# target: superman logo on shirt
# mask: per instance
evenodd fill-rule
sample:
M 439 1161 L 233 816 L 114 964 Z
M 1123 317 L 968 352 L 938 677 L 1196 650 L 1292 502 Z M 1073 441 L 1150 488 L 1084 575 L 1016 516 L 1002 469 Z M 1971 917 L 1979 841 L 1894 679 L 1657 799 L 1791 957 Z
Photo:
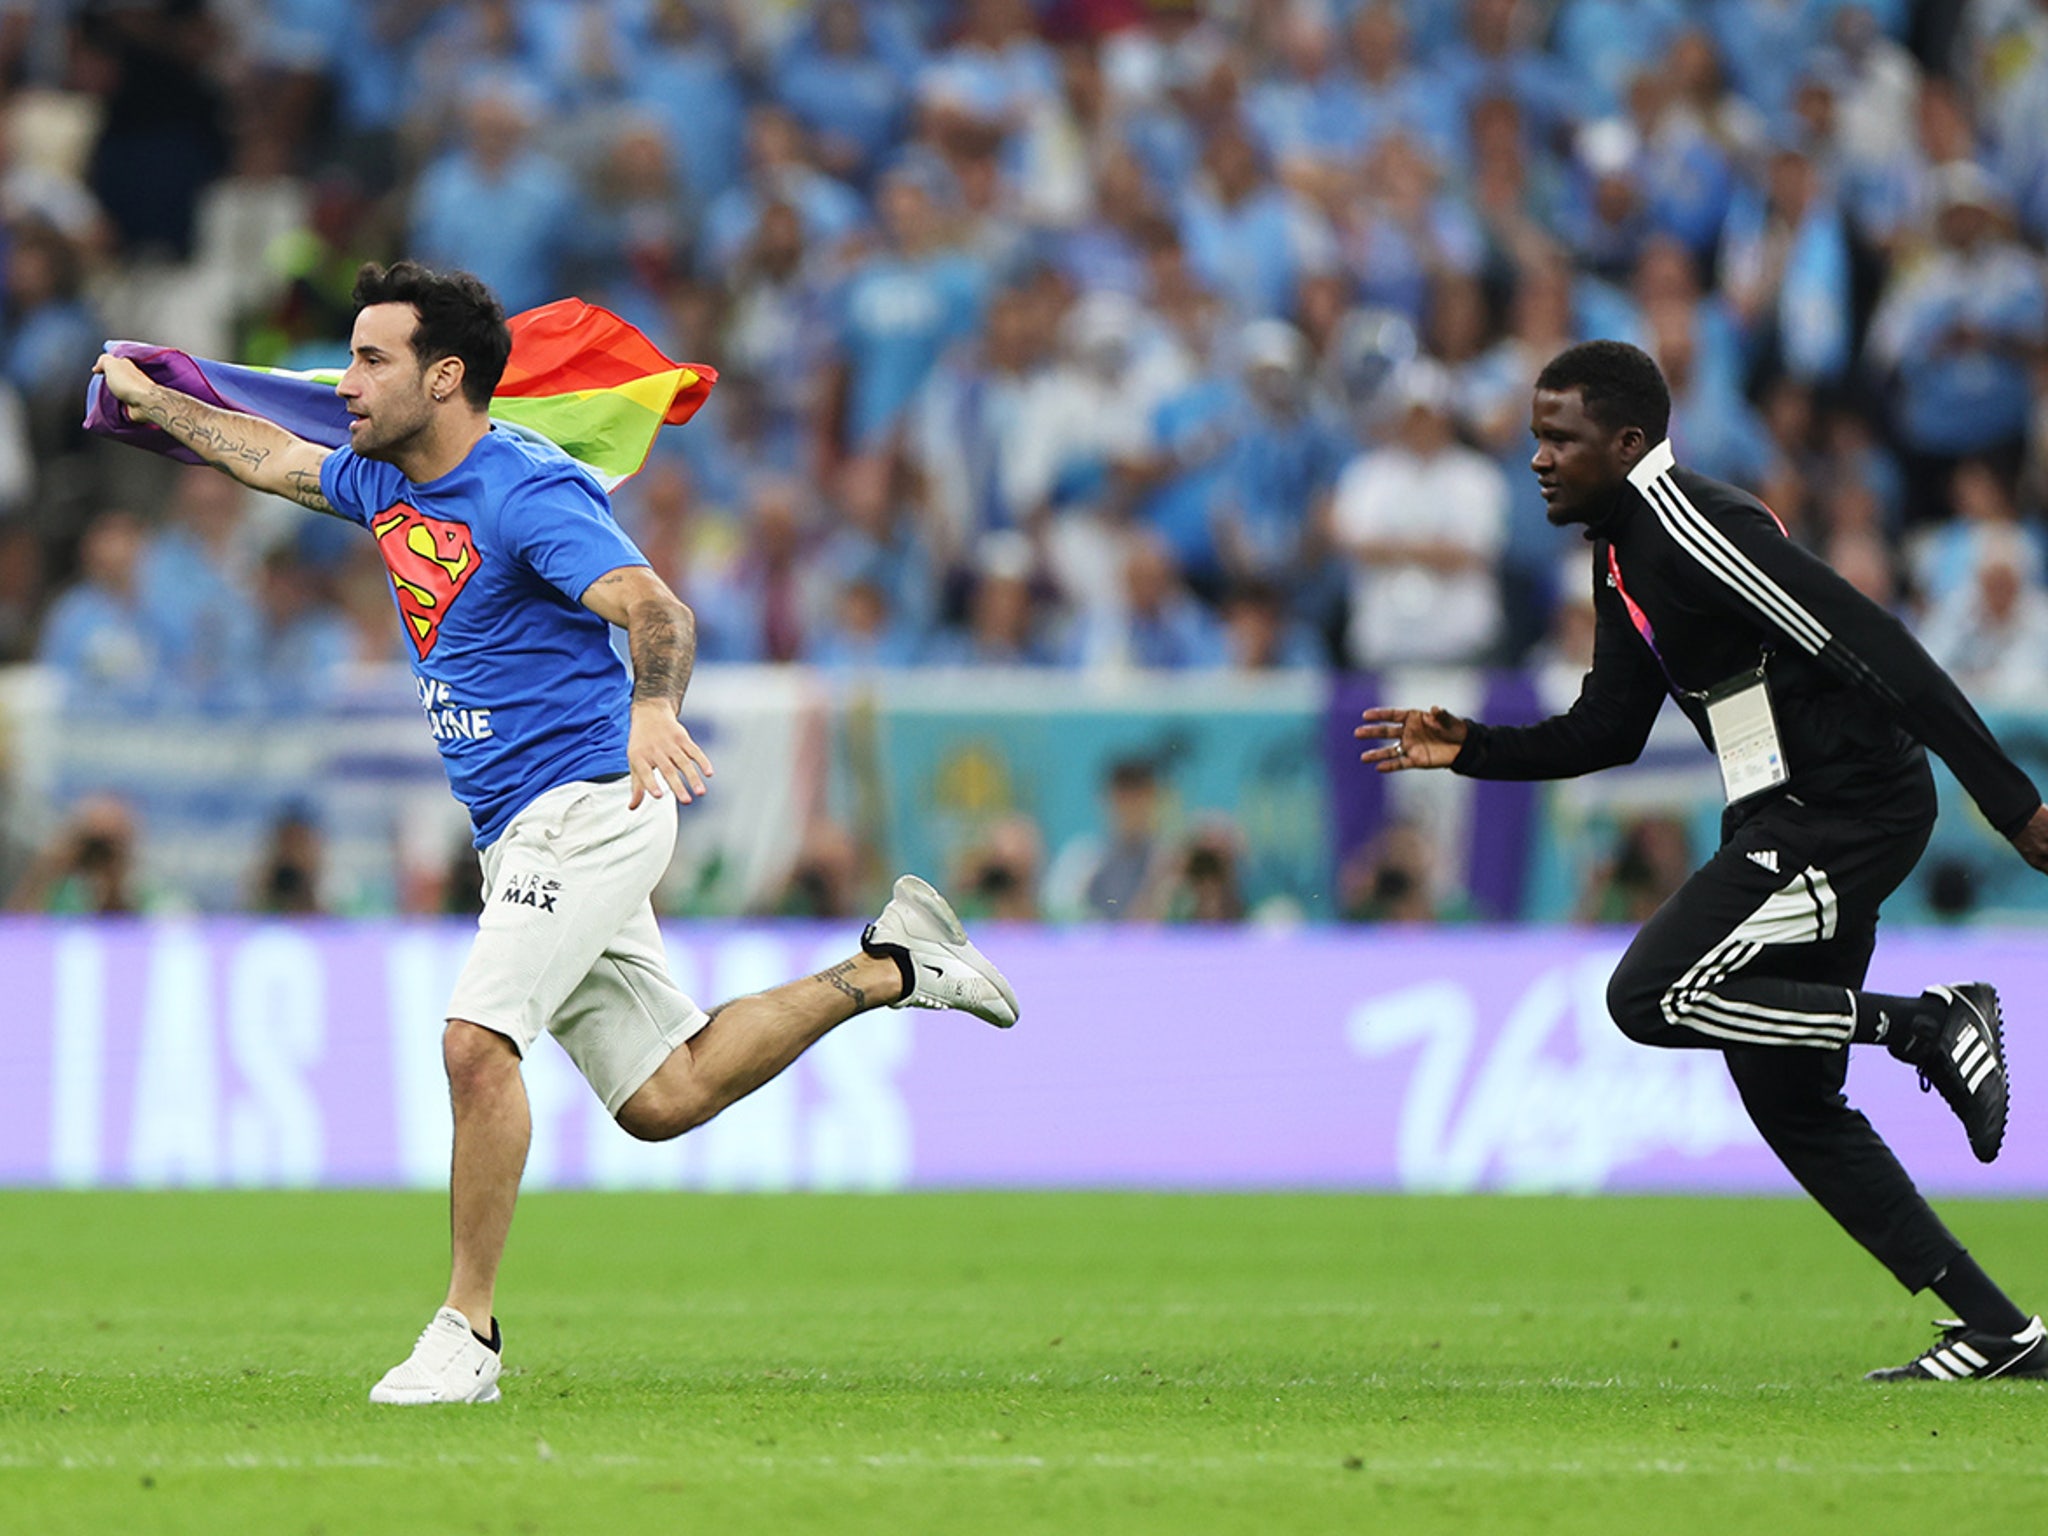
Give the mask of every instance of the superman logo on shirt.
M 464 523 L 427 517 L 411 506 L 400 502 L 371 519 L 370 526 L 391 577 L 405 631 L 422 661 L 432 651 L 445 616 L 480 564 L 470 528 Z

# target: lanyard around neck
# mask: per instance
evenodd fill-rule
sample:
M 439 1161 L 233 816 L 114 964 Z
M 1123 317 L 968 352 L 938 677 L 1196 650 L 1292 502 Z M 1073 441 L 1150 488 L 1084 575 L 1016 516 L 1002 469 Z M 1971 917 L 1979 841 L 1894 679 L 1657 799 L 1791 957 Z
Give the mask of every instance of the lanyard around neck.
M 1648 617 L 1627 591 L 1622 579 L 1618 561 L 1613 545 L 1610 541 L 1606 551 L 1610 582 L 1620 597 L 1633 625 L 1657 662 L 1666 679 L 1669 690 L 1674 697 L 1684 698 L 1688 693 L 1678 685 L 1658 647 L 1653 626 Z

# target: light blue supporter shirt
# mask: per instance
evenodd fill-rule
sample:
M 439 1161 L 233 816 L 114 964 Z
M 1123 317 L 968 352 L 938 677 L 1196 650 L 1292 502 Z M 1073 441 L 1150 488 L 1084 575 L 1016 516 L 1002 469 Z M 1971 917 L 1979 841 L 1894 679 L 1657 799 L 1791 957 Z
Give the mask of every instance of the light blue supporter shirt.
M 579 602 L 593 581 L 616 568 L 649 564 L 616 523 L 604 492 L 583 469 L 551 446 L 494 428 L 447 475 L 416 485 L 391 466 L 340 448 L 323 463 L 320 489 L 337 511 L 371 530 L 388 570 L 421 701 L 455 796 L 469 809 L 478 848 L 490 845 L 520 808 L 557 785 L 625 772 L 629 684 L 625 668 L 611 647 L 608 623 Z

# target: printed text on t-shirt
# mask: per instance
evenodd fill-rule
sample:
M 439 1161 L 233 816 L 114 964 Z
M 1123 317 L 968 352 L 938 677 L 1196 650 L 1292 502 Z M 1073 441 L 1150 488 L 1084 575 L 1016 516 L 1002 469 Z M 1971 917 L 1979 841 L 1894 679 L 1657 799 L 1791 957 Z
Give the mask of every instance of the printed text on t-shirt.
M 428 677 L 415 677 L 416 688 L 433 736 L 437 741 L 456 740 L 486 740 L 492 737 L 491 709 L 465 706 L 455 699 L 448 683 Z

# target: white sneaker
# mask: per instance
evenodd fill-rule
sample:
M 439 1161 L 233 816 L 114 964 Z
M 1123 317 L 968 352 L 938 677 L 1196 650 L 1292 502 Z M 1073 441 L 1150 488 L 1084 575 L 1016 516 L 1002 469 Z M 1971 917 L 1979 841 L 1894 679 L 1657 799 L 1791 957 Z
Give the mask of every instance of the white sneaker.
M 868 954 L 889 954 L 899 951 L 906 955 L 915 980 L 910 992 L 890 1006 L 961 1010 L 1000 1028 L 1009 1028 L 1020 1017 L 1017 996 L 999 970 L 970 942 L 953 908 L 931 884 L 911 874 L 896 880 L 890 901 L 862 935 L 862 947 Z
M 500 1352 L 480 1342 L 463 1313 L 444 1305 L 421 1334 L 409 1358 L 386 1373 L 369 1393 L 371 1403 L 405 1405 L 441 1403 L 489 1403 L 500 1398 L 498 1383 L 502 1367 Z

